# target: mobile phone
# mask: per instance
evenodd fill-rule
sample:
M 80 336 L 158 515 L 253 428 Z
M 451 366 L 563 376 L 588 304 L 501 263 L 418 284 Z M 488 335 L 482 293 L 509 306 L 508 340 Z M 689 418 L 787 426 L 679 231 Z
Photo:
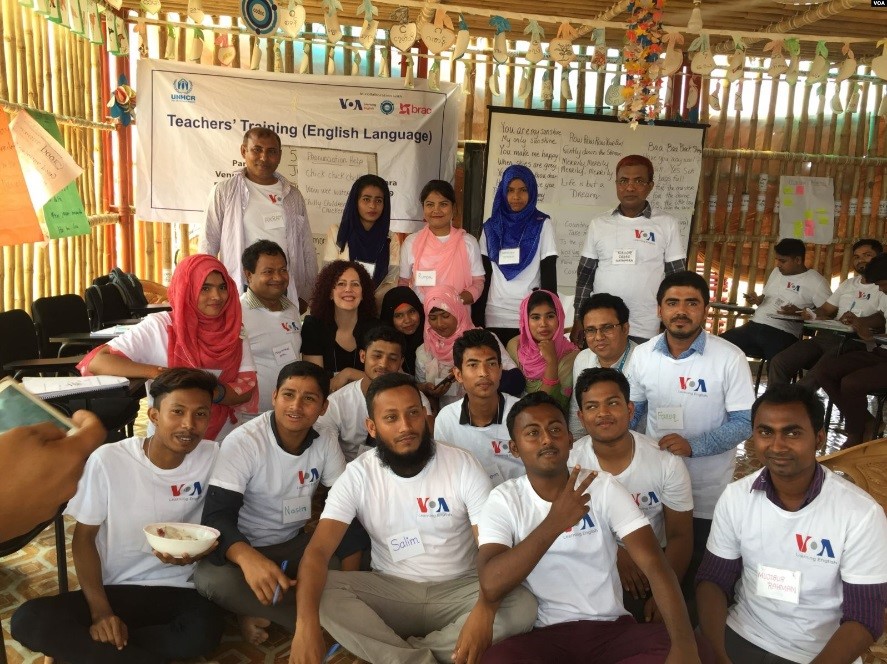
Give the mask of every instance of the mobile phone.
M 77 430 L 76 425 L 58 409 L 27 391 L 22 385 L 11 378 L 7 377 L 0 380 L 0 434 L 16 427 L 31 425 L 48 422 L 64 430 L 69 436 Z
M 442 388 L 446 386 L 448 388 L 455 380 L 454 375 L 450 374 L 434 386 L 434 389 L 437 390 Z

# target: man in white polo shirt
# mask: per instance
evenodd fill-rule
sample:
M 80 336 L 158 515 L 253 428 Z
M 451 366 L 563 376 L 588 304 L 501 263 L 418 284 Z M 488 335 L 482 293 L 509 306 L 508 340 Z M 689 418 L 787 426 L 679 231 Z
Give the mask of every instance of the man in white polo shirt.
M 505 423 L 509 411 L 518 398 L 498 391 L 502 372 L 501 361 L 501 349 L 495 336 L 486 329 L 474 329 L 465 332 L 453 345 L 454 376 L 466 391 L 465 397 L 441 409 L 434 423 L 434 433 L 437 440 L 465 449 L 473 454 L 488 473 L 492 485 L 496 486 L 504 481 L 525 474 L 523 464 L 510 453 L 509 442 L 510 438 Z
M 359 341 L 363 346 L 359 352 L 360 359 L 363 364 L 364 378 L 347 384 L 329 395 L 329 407 L 318 419 L 316 427 L 321 431 L 329 431 L 339 442 L 346 461 L 350 462 L 375 445 L 368 433 L 366 425 L 367 414 L 366 393 L 373 378 L 402 370 L 403 349 L 406 342 L 402 334 L 390 326 L 380 324 L 370 329 Z M 431 414 L 431 405 L 423 394 L 422 401 L 427 414 Z
M 632 425 L 646 417 L 646 434 L 659 442 L 660 448 L 684 458 L 692 481 L 694 509 L 694 550 L 689 573 L 694 574 L 702 558 L 716 501 L 733 476 L 735 465 L 735 448 L 751 434 L 750 409 L 754 399 L 752 377 L 744 353 L 734 345 L 703 330 L 710 300 L 707 281 L 694 272 L 684 271 L 667 276 L 658 289 L 659 314 L 667 331 L 635 349 L 630 396 L 636 407 Z
M 619 162 L 616 169 L 616 194 L 620 204 L 611 212 L 597 217 L 591 221 L 579 261 L 575 294 L 575 306 L 577 313 L 583 301 L 593 292 L 607 292 L 620 296 L 631 311 L 631 335 L 639 343 L 657 335 L 660 323 L 656 313 L 654 295 L 658 285 L 666 274 L 686 269 L 686 248 L 681 241 L 678 221 L 669 215 L 653 210 L 647 199 L 654 187 L 654 169 L 651 161 L 642 155 L 628 155 Z M 571 335 L 575 343 L 581 339 L 578 315 Z
M 692 514 L 693 504 L 690 478 L 682 458 L 659 449 L 657 441 L 628 429 L 634 406 L 629 400 L 630 388 L 625 376 L 613 368 L 595 368 L 583 371 L 575 386 L 575 393 L 580 402 L 579 416 L 588 434 L 574 443 L 568 465 L 593 470 L 603 470 L 613 475 L 627 490 L 650 523 L 668 561 L 680 583 L 689 564 L 693 546 Z M 617 552 L 617 566 L 624 591 L 623 604 L 639 622 L 662 620 L 654 598 L 650 594 L 649 581 L 621 545 Z
M 627 376 L 631 376 L 633 352 L 637 344 L 629 338 L 630 329 L 629 320 L 630 313 L 622 298 L 608 293 L 596 293 L 585 299 L 579 309 L 579 318 L 587 347 L 575 356 L 572 373 L 572 380 L 574 387 L 580 374 L 586 369 L 600 367 L 611 367 Z M 574 439 L 582 438 L 587 432 L 578 416 L 578 405 L 574 388 L 570 401 L 569 426 Z
M 241 261 L 248 289 L 240 296 L 243 325 L 256 366 L 259 392 L 258 405 L 256 413 L 244 413 L 243 422 L 272 408 L 272 397 L 281 368 L 299 359 L 301 346 L 301 323 L 298 305 L 285 296 L 289 278 L 286 255 L 279 245 L 269 240 L 259 240 L 251 245 L 244 251 Z
M 414 378 L 395 372 L 373 379 L 367 394 L 367 428 L 377 441 L 377 448 L 350 463 L 329 494 L 323 514 L 299 567 L 296 628 L 289 662 L 321 664 L 325 653 L 321 625 L 353 655 L 373 663 L 433 664 L 440 661 L 475 662 L 490 643 L 531 628 L 536 614 L 536 603 L 526 589 L 516 589 L 497 605 L 485 601 L 479 593 L 476 566 L 476 526 L 490 490 L 490 482 L 477 460 L 466 451 L 432 440 Z M 372 541 L 372 572 L 327 572 L 327 562 L 355 516 L 364 525 Z
M 718 502 L 705 557 L 696 579 L 701 629 L 722 661 L 749 664 L 827 663 L 840 664 L 861 663 L 860 657 L 882 633 L 887 602 L 887 522 L 883 508 L 864 491 L 816 462 L 816 452 L 825 439 L 823 402 L 800 385 L 783 385 L 768 389 L 752 407 L 754 448 L 764 468 L 728 486 Z

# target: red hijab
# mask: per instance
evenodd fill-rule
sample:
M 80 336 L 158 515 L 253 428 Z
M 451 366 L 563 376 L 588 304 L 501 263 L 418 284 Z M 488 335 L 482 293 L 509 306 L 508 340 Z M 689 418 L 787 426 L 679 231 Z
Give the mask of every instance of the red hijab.
M 227 384 L 235 383 L 242 360 L 242 312 L 237 293 L 237 286 L 222 263 L 211 255 L 197 254 L 186 258 L 177 265 L 168 288 L 168 298 L 172 307 L 171 322 L 168 328 L 168 366 L 222 370 L 218 380 Z M 197 307 L 198 299 L 205 280 L 213 271 L 221 274 L 227 286 L 228 298 L 219 315 L 211 317 L 200 312 Z M 233 410 L 228 406 L 214 403 L 209 426 L 204 437 L 213 440 L 228 418 L 233 418 Z

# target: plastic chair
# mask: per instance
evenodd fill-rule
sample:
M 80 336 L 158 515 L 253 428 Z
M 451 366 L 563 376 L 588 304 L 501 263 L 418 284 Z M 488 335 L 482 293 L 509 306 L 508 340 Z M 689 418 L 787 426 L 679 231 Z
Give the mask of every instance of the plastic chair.
M 82 356 L 58 358 L 39 359 L 39 352 L 37 334 L 33 321 L 26 311 L 18 309 L 0 313 L 0 376 L 12 376 L 19 378 L 24 375 L 50 374 L 61 373 L 65 375 L 79 375 L 75 368 Z
M 116 286 L 111 284 L 89 286 L 85 292 L 85 302 L 92 332 L 94 331 L 118 324 L 132 323 L 134 317 Z
M 39 298 L 33 301 L 31 310 L 37 335 L 40 354 L 41 358 L 58 357 L 61 349 L 67 356 L 81 352 L 87 352 L 96 344 L 62 344 L 49 342 L 50 337 L 71 333 L 91 333 L 89 318 L 85 302 L 78 294 L 69 294 Z

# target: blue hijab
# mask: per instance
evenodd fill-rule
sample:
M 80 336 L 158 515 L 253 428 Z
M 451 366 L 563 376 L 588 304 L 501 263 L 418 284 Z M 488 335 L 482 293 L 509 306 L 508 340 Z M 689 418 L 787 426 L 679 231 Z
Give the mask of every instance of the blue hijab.
M 374 264 L 375 268 L 371 275 L 377 288 L 388 274 L 390 258 L 390 242 L 389 237 L 391 210 L 391 201 L 390 192 L 386 181 L 377 175 L 367 174 L 359 178 L 354 182 L 344 207 L 336 241 L 340 253 L 347 244 L 349 251 L 349 260 Z M 383 192 L 383 212 L 370 229 L 366 230 L 360 220 L 358 209 L 358 199 L 366 186 L 375 186 Z
M 537 181 L 531 170 L 522 165 L 510 165 L 504 172 L 494 197 L 491 218 L 484 223 L 484 232 L 487 248 L 487 255 L 492 262 L 496 263 L 505 278 L 510 281 L 529 266 L 537 252 L 544 220 L 550 216 L 536 209 L 537 195 Z M 510 184 L 514 179 L 521 180 L 526 186 L 529 196 L 528 204 L 520 212 L 513 212 L 507 201 L 507 191 Z M 499 264 L 499 253 L 501 249 L 506 249 L 519 247 L 519 263 L 505 265 Z

